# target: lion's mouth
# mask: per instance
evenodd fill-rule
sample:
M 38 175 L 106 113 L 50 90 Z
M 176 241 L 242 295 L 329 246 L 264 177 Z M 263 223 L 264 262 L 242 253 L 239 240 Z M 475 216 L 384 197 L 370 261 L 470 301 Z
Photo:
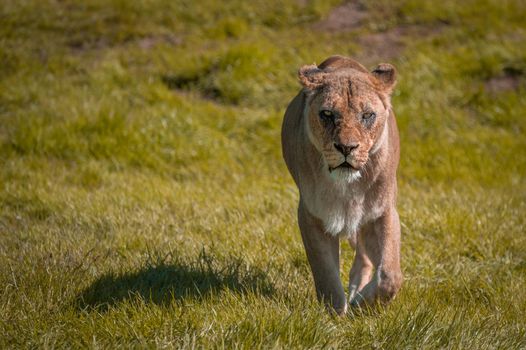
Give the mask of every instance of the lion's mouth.
M 337 166 L 332 168 L 330 167 L 329 166 L 329 171 L 331 172 L 337 169 L 346 169 L 358 171 L 359 169 L 356 168 L 346 161 L 344 161 L 344 162 Z

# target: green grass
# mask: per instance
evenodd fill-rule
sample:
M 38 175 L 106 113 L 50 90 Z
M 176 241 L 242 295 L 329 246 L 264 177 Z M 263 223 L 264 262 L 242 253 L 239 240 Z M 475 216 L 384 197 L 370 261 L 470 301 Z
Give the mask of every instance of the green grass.
M 361 1 L 368 15 L 358 28 L 344 32 L 322 31 L 317 24 L 339 3 L 335 1 L 264 1 L 92 1 L 10 0 L 0 3 L 0 348 L 291 348 L 428 348 L 479 349 L 526 348 L 526 87 L 526 7 L 523 1 Z M 397 299 L 386 309 L 378 312 L 353 310 L 348 317 L 334 318 L 318 304 L 296 222 L 297 191 L 281 159 L 279 135 L 284 107 L 299 89 L 295 70 L 336 53 L 363 57 L 371 69 L 378 62 L 367 59 L 367 47 L 356 38 L 412 27 L 403 39 L 404 49 L 390 61 L 398 67 L 400 79 L 393 98 L 402 140 L 398 204 L 402 225 L 402 258 L 405 283 Z M 343 244 L 342 278 L 346 282 L 353 255 L 350 246 Z M 489 87 L 495 79 L 512 79 L 513 88 L 496 90 Z

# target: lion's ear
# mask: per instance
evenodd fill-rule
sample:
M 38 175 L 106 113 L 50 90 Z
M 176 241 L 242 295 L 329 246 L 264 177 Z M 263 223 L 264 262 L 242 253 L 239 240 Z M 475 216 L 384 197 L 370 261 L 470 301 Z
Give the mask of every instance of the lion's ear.
M 313 90 L 318 88 L 323 85 L 325 81 L 325 77 L 326 73 L 324 72 L 315 65 L 305 65 L 300 68 L 298 72 L 298 76 L 301 83 L 306 89 Z
M 385 63 L 381 63 L 371 72 L 377 79 L 380 83 L 382 89 L 390 95 L 396 84 L 397 73 L 395 68 L 391 64 Z

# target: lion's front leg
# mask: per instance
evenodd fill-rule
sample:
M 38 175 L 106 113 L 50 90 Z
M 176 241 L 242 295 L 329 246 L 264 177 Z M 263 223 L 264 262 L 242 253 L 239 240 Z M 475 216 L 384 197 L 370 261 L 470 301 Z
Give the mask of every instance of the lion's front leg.
M 372 304 L 377 300 L 384 303 L 392 300 L 400 288 L 402 283 L 402 275 L 400 265 L 400 226 L 398 214 L 393 207 L 383 216 L 378 219 L 374 222 L 364 227 L 363 238 L 367 254 L 376 269 L 373 279 L 358 292 L 350 302 L 354 305 L 360 305 L 364 303 Z
M 317 295 L 319 300 L 330 306 L 339 314 L 344 314 L 347 308 L 347 304 L 344 290 L 339 275 L 339 238 L 330 236 L 323 231 L 319 221 L 307 212 L 300 200 L 300 205 L 298 211 L 298 220 L 303 242 L 314 279 Z

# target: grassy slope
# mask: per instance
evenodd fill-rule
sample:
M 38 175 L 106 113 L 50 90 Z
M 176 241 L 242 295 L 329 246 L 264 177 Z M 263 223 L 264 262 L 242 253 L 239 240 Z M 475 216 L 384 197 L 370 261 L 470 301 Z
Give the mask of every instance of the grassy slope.
M 159 347 L 318 347 L 505 348 L 526 348 L 526 237 L 526 104 L 523 75 L 526 71 L 526 9 L 522 1 L 439 1 L 365 2 L 370 15 L 359 29 L 340 33 L 320 32 L 314 24 L 337 4 L 314 0 L 303 6 L 279 1 L 252 2 L 180 1 L 86 1 L 2 1 L 0 15 L 0 347 L 112 347 L 116 345 Z M 296 224 L 297 193 L 280 157 L 279 130 L 284 107 L 298 89 L 294 71 L 302 64 L 316 62 L 331 54 L 363 55 L 356 37 L 401 26 L 442 29 L 407 36 L 405 49 L 393 62 L 400 70 L 400 83 L 393 98 L 402 137 L 399 208 L 403 229 L 403 266 L 406 282 L 397 300 L 381 314 L 359 313 L 340 319 L 331 318 L 315 301 L 313 286 Z M 503 69 L 519 75 L 520 88 L 493 93 L 484 88 L 487 81 L 503 74 Z M 353 251 L 344 243 L 342 276 L 346 281 Z

